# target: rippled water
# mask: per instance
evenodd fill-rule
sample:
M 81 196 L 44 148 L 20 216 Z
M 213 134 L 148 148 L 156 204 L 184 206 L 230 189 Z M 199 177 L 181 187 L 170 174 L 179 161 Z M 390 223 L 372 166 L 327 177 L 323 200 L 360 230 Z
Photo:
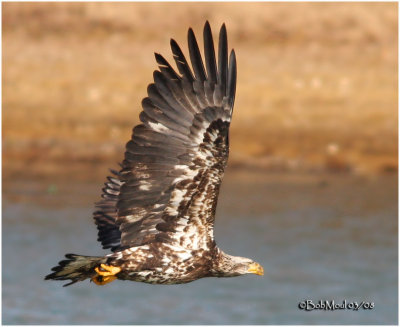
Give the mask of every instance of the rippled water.
M 70 182 L 15 182 L 3 185 L 3 324 L 397 324 L 397 176 L 386 176 L 372 179 L 344 176 L 292 176 L 227 174 L 223 187 L 217 215 L 216 230 L 217 243 L 227 253 L 254 258 L 264 266 L 266 273 L 265 277 L 251 276 L 225 279 L 207 278 L 183 285 L 159 286 L 119 281 L 100 287 L 88 282 L 82 282 L 67 288 L 61 287 L 62 283 L 42 280 L 66 252 L 94 255 L 105 253 L 96 242 L 96 230 L 91 220 L 92 203 L 97 200 L 98 185 Z M 303 311 L 298 308 L 299 301 L 312 300 L 358 301 L 375 302 L 372 310 Z

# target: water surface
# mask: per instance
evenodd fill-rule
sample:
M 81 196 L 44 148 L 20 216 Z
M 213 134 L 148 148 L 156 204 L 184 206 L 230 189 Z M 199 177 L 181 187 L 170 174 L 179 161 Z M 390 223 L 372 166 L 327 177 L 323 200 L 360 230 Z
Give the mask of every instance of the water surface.
M 44 277 L 66 252 L 93 255 L 105 254 L 96 241 L 96 230 L 91 219 L 92 203 L 98 199 L 99 183 L 88 183 L 69 181 L 15 181 L 3 184 L 3 324 L 397 324 L 397 176 L 366 178 L 341 175 L 325 176 L 309 176 L 262 174 L 238 174 L 228 173 L 222 187 L 216 222 L 216 237 L 218 245 L 227 253 L 253 258 L 264 266 L 267 275 L 219 279 L 207 278 L 183 285 L 159 286 L 123 281 L 117 281 L 102 287 L 84 281 L 64 289 L 61 282 L 43 281 Z M 306 312 L 298 309 L 299 302 L 307 299 L 315 301 L 322 300 L 374 302 L 374 309 L 354 311 L 348 310 Z

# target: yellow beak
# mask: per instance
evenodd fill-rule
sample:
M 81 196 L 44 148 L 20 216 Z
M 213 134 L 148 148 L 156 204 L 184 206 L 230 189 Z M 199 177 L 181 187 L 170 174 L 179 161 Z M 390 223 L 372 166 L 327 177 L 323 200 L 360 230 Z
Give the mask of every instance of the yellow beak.
M 256 263 L 253 263 L 249 265 L 248 272 L 251 273 L 253 273 L 262 276 L 264 275 L 264 270 L 262 266 L 260 264 Z

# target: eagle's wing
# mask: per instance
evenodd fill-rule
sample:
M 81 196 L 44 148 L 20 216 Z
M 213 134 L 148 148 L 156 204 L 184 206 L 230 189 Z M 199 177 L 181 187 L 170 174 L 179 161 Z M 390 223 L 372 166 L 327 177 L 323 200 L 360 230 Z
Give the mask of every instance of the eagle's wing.
M 236 65 L 235 52 L 231 51 L 228 64 L 227 38 L 225 24 L 221 28 L 219 38 L 218 62 L 217 66 L 211 30 L 208 21 L 204 28 L 204 40 L 205 68 L 192 28 L 188 33 L 189 52 L 194 74 L 177 43 L 171 39 L 171 48 L 180 74 L 176 73 L 167 61 L 159 54 L 155 55 L 161 71 L 154 71 L 154 83 L 148 86 L 148 97 L 142 101 L 143 110 L 140 115 L 141 124 L 134 128 L 132 138 L 126 145 L 125 157 L 118 178 L 118 182 L 107 185 L 103 192 L 107 194 L 105 198 L 115 202 L 118 197 L 117 208 L 107 221 L 102 213 L 95 216 L 103 246 L 114 247 L 117 240 L 116 226 L 121 234 L 120 248 L 135 246 L 155 241 L 171 242 L 191 249 L 204 248 L 213 240 L 213 226 L 218 194 L 229 152 L 229 144 L 228 135 L 235 95 L 236 81 Z M 107 229 L 113 234 L 108 236 Z M 115 223 L 111 229 L 111 220 Z

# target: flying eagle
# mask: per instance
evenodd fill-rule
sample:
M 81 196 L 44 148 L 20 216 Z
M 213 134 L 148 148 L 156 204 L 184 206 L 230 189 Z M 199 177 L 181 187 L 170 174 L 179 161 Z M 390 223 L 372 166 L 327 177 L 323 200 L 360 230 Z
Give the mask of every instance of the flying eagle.
M 204 27 L 204 64 L 192 29 L 187 30 L 191 68 L 176 41 L 171 39 L 170 44 L 179 74 L 159 53 L 154 54 L 159 67 L 153 74 L 154 82 L 147 87 L 148 96 L 142 100 L 143 110 L 140 114 L 141 123 L 133 128 L 132 139 L 128 142 L 120 171 L 111 170 L 112 175 L 104 185 L 101 202 L 96 203 L 96 210 L 93 215 L 98 231 L 98 238 L 104 249 L 111 249 L 112 253 L 102 257 L 66 254 L 66 259 L 60 262 L 45 279 L 70 280 L 66 286 L 89 278 L 98 285 L 103 285 L 118 279 L 157 284 L 174 284 L 187 283 L 203 277 L 230 277 L 252 273 L 263 276 L 263 267 L 251 259 L 228 255 L 218 248 L 214 239 L 213 231 L 218 195 L 229 153 L 229 130 L 235 98 L 237 67 L 234 49 L 228 58 L 227 33 L 224 23 L 220 30 L 217 59 L 210 26 L 207 21 Z

